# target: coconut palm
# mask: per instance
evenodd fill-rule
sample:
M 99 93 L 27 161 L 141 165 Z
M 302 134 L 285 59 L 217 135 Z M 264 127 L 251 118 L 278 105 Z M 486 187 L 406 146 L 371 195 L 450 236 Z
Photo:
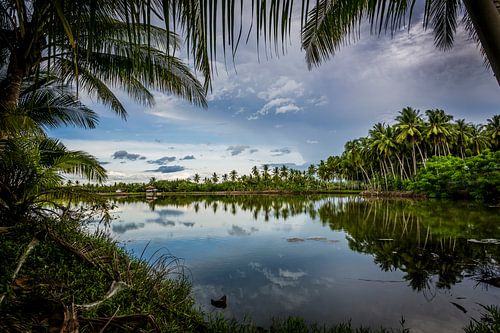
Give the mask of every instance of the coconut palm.
M 452 137 L 454 128 L 450 122 L 454 117 L 445 113 L 444 110 L 436 109 L 433 110 L 428 110 L 425 112 L 427 117 L 427 121 L 425 124 L 424 134 L 428 140 L 432 143 L 434 150 L 434 154 L 440 156 L 442 152 L 450 155 L 449 142 Z
M 232 170 L 230 173 L 230 179 L 233 183 L 234 182 L 237 180 L 237 176 L 238 174 L 236 170 Z
M 476 124 L 472 125 L 470 133 L 470 145 L 474 154 L 478 155 L 482 152 L 481 151 L 489 147 L 490 143 L 490 141 L 486 135 L 486 134 L 484 130 L 484 125 Z
M 465 158 L 465 151 L 469 145 L 470 141 L 471 124 L 467 123 L 466 123 L 464 119 L 461 119 L 457 120 L 454 127 L 455 141 L 455 145 L 456 145 L 460 155 L 462 159 Z
M 196 174 L 193 176 L 193 180 L 197 185 L 200 181 L 200 175 L 198 173 L 194 173 Z
M 487 119 L 487 122 L 485 128 L 485 133 L 488 137 L 491 143 L 491 148 L 496 151 L 500 149 L 500 115 L 494 115 L 491 119 Z
M 204 89 L 186 65 L 172 55 L 180 48 L 180 40 L 176 35 L 165 29 L 151 25 L 151 15 L 160 16 L 155 10 L 161 8 L 161 2 L 140 0 L 126 1 L 64 1 L 41 0 L 36 2 L 30 1 L 0 1 L 0 67 L 4 68 L 6 75 L 0 86 L 0 105 L 3 111 L 15 109 L 19 101 L 21 83 L 25 78 L 42 70 L 55 74 L 64 83 L 71 83 L 107 105 L 122 116 L 126 115 L 124 107 L 110 88 L 121 88 L 137 101 L 150 106 L 153 102 L 152 89 L 175 94 L 199 105 L 205 105 Z
M 397 143 L 395 137 L 395 132 L 392 127 L 386 125 L 381 123 L 377 123 L 369 132 L 370 140 L 371 141 L 370 145 L 372 149 L 374 148 L 381 157 L 380 161 L 382 166 L 383 174 L 387 175 L 389 169 L 387 163 L 388 162 L 393 176 L 395 179 L 395 173 L 393 164 L 391 160 L 392 156 L 396 155 L 397 149 Z
M 397 124 L 396 124 L 398 131 L 397 141 L 401 143 L 404 142 L 408 143 L 411 147 L 412 152 L 413 170 L 413 174 L 416 174 L 417 169 L 416 150 L 415 148 L 417 147 L 423 161 L 423 157 L 418 144 L 422 137 L 422 133 L 423 121 L 420 115 L 420 111 L 414 109 L 410 107 L 405 107 L 399 114 L 396 118 Z
M 56 194 L 60 195 L 62 191 L 59 187 L 63 184 L 64 174 L 73 174 L 94 181 L 101 182 L 106 179 L 106 173 L 104 169 L 95 158 L 81 151 L 70 151 L 60 142 L 42 135 L 29 135 L 23 137 L 9 138 L 1 141 L 3 148 L 0 152 L 0 213 L 2 225 L 8 225 L 25 222 L 33 214 L 43 210 L 49 198 Z
M 0 114 L 0 137 L 4 138 L 14 133 L 23 131 L 40 132 L 50 128 L 54 128 L 62 126 L 69 126 L 85 128 L 94 128 L 99 120 L 97 114 L 79 101 L 71 86 L 60 83 L 56 78 L 45 73 L 40 73 L 38 79 L 27 77 L 21 85 L 20 94 L 20 98 L 18 104 L 14 110 Z

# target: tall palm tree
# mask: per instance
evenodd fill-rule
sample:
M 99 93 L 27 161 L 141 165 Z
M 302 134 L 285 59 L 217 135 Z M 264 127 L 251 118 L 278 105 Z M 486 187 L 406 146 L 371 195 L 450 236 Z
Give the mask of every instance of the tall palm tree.
M 42 69 L 57 75 L 63 83 L 72 83 L 79 89 L 85 89 L 89 95 L 96 97 L 124 117 L 126 114 L 123 106 L 110 88 L 117 87 L 124 89 L 132 98 L 147 105 L 153 104 L 152 89 L 176 94 L 199 105 L 206 105 L 203 88 L 189 68 L 173 55 L 180 48 L 180 39 L 169 31 L 152 25 L 151 16 L 161 16 L 157 10 L 161 8 L 161 2 L 145 0 L 110 0 L 98 1 L 93 0 L 71 1 L 38 0 L 40 1 L 0 1 L 0 66 L 5 69 L 6 75 L 0 86 L 0 111 L 14 110 L 19 100 L 21 83 L 25 77 L 35 74 Z M 196 64 L 199 64 L 200 57 L 196 57 Z
M 200 180 L 200 175 L 198 173 L 195 173 L 194 177 L 193 175 L 193 181 L 197 184 L 198 184 Z
M 494 115 L 491 119 L 487 119 L 487 122 L 485 128 L 485 133 L 488 137 L 491 143 L 491 148 L 495 151 L 500 149 L 500 115 Z
M 485 134 L 486 134 L 484 130 L 484 125 L 482 125 L 476 124 L 471 127 L 470 136 L 470 146 L 471 146 L 474 153 L 474 154 L 478 155 L 480 154 L 482 150 L 489 147 L 490 143 L 490 139 L 489 141 L 488 138 Z
M 237 176 L 238 174 L 236 170 L 232 170 L 230 173 L 230 179 L 233 183 L 234 182 L 237 180 Z
M 409 143 L 412 151 L 413 171 L 414 176 L 417 171 L 416 147 L 418 148 L 423 161 L 423 157 L 418 144 L 422 137 L 423 120 L 420 115 L 420 111 L 414 109 L 410 107 L 405 107 L 399 114 L 396 118 L 397 124 L 396 124 L 398 131 L 397 141 Z
M 458 120 L 457 120 L 454 127 L 455 127 L 454 131 L 455 135 L 455 143 L 458 149 L 460 155 L 462 159 L 465 158 L 465 151 L 469 145 L 471 139 L 470 136 L 471 128 L 472 124 L 466 123 L 464 119 L 460 119 Z
M 434 154 L 440 156 L 442 152 L 446 152 L 450 155 L 449 142 L 452 137 L 454 128 L 450 122 L 454 117 L 445 113 L 444 110 L 435 109 L 433 110 L 428 110 L 425 112 L 427 117 L 427 121 L 425 127 L 424 133 L 427 139 L 431 141 L 434 147 Z

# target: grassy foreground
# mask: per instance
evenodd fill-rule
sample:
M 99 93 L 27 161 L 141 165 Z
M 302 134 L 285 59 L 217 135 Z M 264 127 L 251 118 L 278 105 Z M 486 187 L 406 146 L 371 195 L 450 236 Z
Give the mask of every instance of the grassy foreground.
M 252 322 L 238 322 L 216 317 L 206 319 L 203 313 L 195 308 L 189 282 L 184 275 L 183 268 L 175 258 L 167 255 L 158 255 L 153 258 L 139 259 L 129 255 L 103 233 L 88 234 L 79 221 L 71 218 L 55 219 L 46 218 L 35 223 L 0 228 L 0 300 L 0 332 L 121 332 L 125 331 L 142 332 L 334 332 L 341 333 L 356 332 L 360 333 L 379 332 L 410 332 L 410 329 L 354 328 L 348 322 L 329 327 L 306 324 L 302 319 L 294 318 L 274 322 L 269 328 L 256 327 Z M 485 316 L 480 321 L 471 323 L 465 332 L 500 332 L 500 312 L 498 308 L 485 308 Z

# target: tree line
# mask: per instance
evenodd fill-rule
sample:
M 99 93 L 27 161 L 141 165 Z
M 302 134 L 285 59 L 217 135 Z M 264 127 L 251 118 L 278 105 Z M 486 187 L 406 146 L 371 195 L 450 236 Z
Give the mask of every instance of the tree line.
M 486 120 L 486 124 L 472 124 L 463 119 L 454 120 L 454 116 L 440 109 L 433 109 L 427 110 L 423 113 L 411 107 L 405 107 L 398 114 L 393 124 L 377 123 L 370 129 L 367 136 L 348 141 L 344 146 L 344 150 L 340 155 L 327 157 L 326 161 L 321 161 L 317 168 L 318 177 L 324 181 L 343 180 L 359 181 L 365 184 L 370 188 L 381 190 L 393 190 L 404 189 L 406 184 L 419 177 L 419 170 L 425 169 L 430 159 L 443 161 L 453 157 L 465 160 L 479 155 L 498 151 L 500 147 L 500 115 L 496 115 Z

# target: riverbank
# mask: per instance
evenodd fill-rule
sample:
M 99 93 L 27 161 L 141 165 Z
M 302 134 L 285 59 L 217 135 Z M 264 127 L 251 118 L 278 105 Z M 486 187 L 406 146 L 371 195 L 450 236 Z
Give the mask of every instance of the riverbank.
M 257 195 L 267 195 L 265 196 L 274 195 L 315 195 L 330 194 L 343 195 L 360 194 L 363 190 L 321 190 L 299 191 L 264 190 L 266 191 L 183 191 L 161 192 L 155 192 L 154 194 L 145 192 L 97 192 L 96 195 L 113 197 L 136 196 L 143 196 L 152 198 L 156 197 L 173 196 L 179 195 L 194 196 L 234 196 Z
M 418 193 L 411 191 L 384 191 L 368 190 L 364 190 L 366 191 L 361 191 L 360 190 L 359 195 L 365 197 L 388 198 L 403 198 L 424 199 L 428 197 L 424 194 Z

